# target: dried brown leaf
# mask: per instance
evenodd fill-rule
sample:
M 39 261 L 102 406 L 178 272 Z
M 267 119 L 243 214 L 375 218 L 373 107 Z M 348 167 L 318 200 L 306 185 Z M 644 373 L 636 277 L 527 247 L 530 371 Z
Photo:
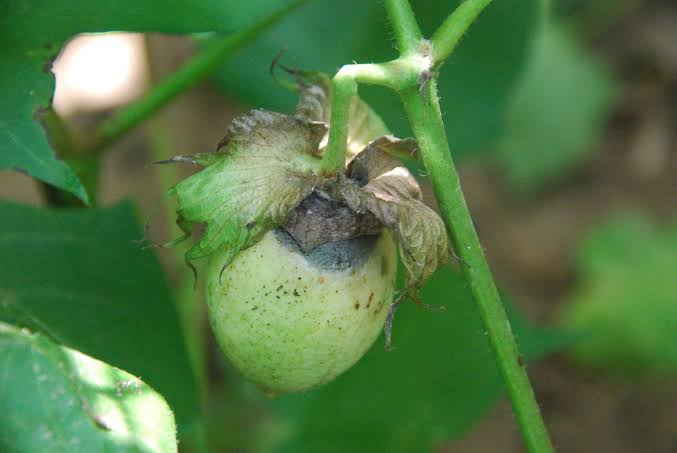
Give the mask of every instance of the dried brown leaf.
M 340 186 L 341 193 L 348 205 L 357 212 L 371 212 L 386 226 L 394 232 L 399 242 L 401 256 L 407 272 L 407 289 L 418 289 L 449 257 L 448 241 L 444 223 L 434 210 L 423 203 L 420 189 L 414 177 L 402 164 L 383 149 L 393 145 L 395 138 L 386 137 L 374 141 L 361 153 L 355 157 L 349 168 L 348 177 L 343 179 Z

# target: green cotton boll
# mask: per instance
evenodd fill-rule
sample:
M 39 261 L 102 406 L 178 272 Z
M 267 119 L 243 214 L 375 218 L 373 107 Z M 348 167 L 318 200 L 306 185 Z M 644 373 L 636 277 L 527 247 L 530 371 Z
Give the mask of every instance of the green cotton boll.
M 305 254 L 282 229 L 267 233 L 260 242 L 239 254 L 219 279 L 223 263 L 229 253 L 226 249 L 213 255 L 207 270 L 207 298 L 210 321 L 218 342 L 231 364 L 244 376 L 270 395 L 307 390 L 330 381 L 356 363 L 372 345 L 382 330 L 395 291 L 397 262 L 397 247 L 389 232 L 342 241 L 326 243 Z
M 390 347 L 391 314 L 405 295 L 413 300 L 426 279 L 450 257 L 444 224 L 432 208 L 425 205 L 416 179 L 395 156 L 416 156 L 417 145 L 414 139 L 399 139 L 388 134 L 379 116 L 357 97 L 350 99 L 345 165 L 329 170 L 322 167 L 329 124 L 329 79 L 321 74 L 304 73 L 312 84 L 301 84 L 299 103 L 293 116 L 262 110 L 253 110 L 232 120 L 215 153 L 177 156 L 161 163 L 190 163 L 205 167 L 168 191 L 178 200 L 177 223 L 185 234 L 171 245 L 190 238 L 195 224 L 206 224 L 202 235 L 185 254 L 187 265 L 200 258 L 211 258 L 205 277 L 210 318 L 215 335 L 230 362 L 241 374 L 269 394 L 304 391 L 330 381 L 358 361 L 386 326 L 386 347 Z M 393 303 L 398 248 L 408 275 L 404 295 Z

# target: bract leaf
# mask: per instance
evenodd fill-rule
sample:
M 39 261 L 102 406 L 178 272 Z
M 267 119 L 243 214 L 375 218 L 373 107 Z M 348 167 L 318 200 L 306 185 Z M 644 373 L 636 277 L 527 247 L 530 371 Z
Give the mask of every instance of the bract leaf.
M 216 153 L 209 159 L 201 157 L 199 163 L 208 164 L 203 170 L 177 184 L 169 193 L 176 195 L 179 205 L 177 223 L 189 234 L 194 223 L 206 223 L 206 229 L 200 240 L 185 254 L 188 261 L 207 256 L 223 246 L 230 248 L 229 258 L 224 264 L 224 269 L 238 252 L 254 244 L 267 231 L 285 223 L 291 210 L 311 193 L 317 181 L 316 171 L 320 162 L 316 155 L 318 145 L 326 130 L 324 125 L 277 113 L 261 110 L 253 110 L 231 122 L 225 137 Z
M 385 151 L 398 141 L 392 137 L 383 137 L 370 143 L 364 151 L 356 156 L 349 166 L 348 177 L 342 180 L 340 190 L 347 204 L 358 213 L 368 211 L 395 233 L 399 243 L 401 257 L 407 271 L 406 288 L 416 290 L 449 258 L 448 243 L 444 223 L 434 210 L 423 203 L 421 192 L 413 175 L 396 159 Z

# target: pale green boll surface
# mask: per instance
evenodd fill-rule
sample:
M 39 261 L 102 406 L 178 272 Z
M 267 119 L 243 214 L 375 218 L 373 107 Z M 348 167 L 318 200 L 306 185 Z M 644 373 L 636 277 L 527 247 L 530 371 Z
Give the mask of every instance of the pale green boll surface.
M 279 233 L 269 231 L 259 243 L 240 253 L 224 272 L 220 283 L 218 278 L 227 253 L 219 252 L 212 257 L 207 272 L 207 298 L 210 321 L 218 342 L 232 365 L 243 375 L 269 394 L 303 391 L 328 382 L 357 362 L 372 345 L 382 330 L 393 296 L 396 282 L 397 254 L 395 243 L 390 232 L 383 232 L 379 238 L 361 238 L 352 241 L 371 241 L 371 246 L 348 266 L 344 258 L 317 266 L 288 244 L 281 242 Z

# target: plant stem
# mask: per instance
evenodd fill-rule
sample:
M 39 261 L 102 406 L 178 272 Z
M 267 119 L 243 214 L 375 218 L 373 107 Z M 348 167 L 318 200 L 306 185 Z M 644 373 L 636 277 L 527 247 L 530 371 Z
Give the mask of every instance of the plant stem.
M 464 277 L 469 284 L 492 347 L 518 422 L 529 451 L 541 453 L 553 451 L 543 420 L 526 372 L 505 311 L 492 277 L 462 192 L 458 175 L 452 161 L 436 94 L 436 84 L 432 80 L 423 98 L 415 87 L 401 93 L 403 103 L 419 146 L 419 150 L 457 254 L 461 258 Z
M 322 171 L 328 174 L 333 174 L 343 169 L 345 165 L 347 148 L 349 111 L 352 100 L 357 93 L 357 82 L 365 84 L 385 86 L 397 91 L 407 86 L 417 83 L 420 65 L 422 59 L 416 55 L 412 54 L 389 62 L 374 64 L 358 64 L 344 65 L 332 79 L 331 117 L 327 148 L 321 164 Z
M 321 170 L 330 174 L 342 170 L 345 166 L 348 131 L 348 120 L 350 105 L 354 96 L 357 91 L 357 85 L 351 73 L 346 69 L 350 66 L 345 66 L 332 78 L 332 92 L 330 125 L 327 148 L 321 164 Z
M 178 95 L 213 73 L 223 62 L 226 58 L 257 37 L 288 13 L 305 2 L 307 0 L 293 0 L 272 14 L 260 20 L 249 27 L 237 32 L 217 38 L 173 74 L 154 87 L 140 99 L 124 107 L 113 116 L 102 123 L 95 133 L 92 141 L 86 150 L 91 152 L 98 151 L 110 144 L 174 99 Z
M 440 109 L 435 76 L 431 76 L 423 91 L 418 82 L 399 90 L 410 124 L 418 142 L 420 153 L 437 199 L 452 242 L 461 260 L 464 276 L 469 285 L 486 331 L 526 444 L 530 452 L 545 453 L 553 451 L 551 443 L 507 317 L 478 237 L 460 185 L 460 181 L 452 160 Z M 466 0 L 451 14 L 434 34 L 432 40 L 432 62 L 420 48 L 419 68 L 418 73 L 431 69 L 425 65 L 437 66 L 450 55 L 465 32 L 491 0 Z M 386 0 L 386 6 L 403 58 L 411 58 L 411 51 L 421 46 L 412 44 L 413 39 L 420 39 L 420 32 L 407 0 Z
M 465 0 L 450 14 L 444 22 L 433 35 L 431 39 L 433 46 L 433 65 L 436 66 L 442 62 L 451 54 L 466 31 L 484 9 L 493 0 Z
M 395 0 L 385 0 L 385 7 L 395 35 L 401 55 L 408 55 L 417 52 L 420 43 L 422 39 L 422 35 L 413 12 L 410 5 L 407 1 Z

